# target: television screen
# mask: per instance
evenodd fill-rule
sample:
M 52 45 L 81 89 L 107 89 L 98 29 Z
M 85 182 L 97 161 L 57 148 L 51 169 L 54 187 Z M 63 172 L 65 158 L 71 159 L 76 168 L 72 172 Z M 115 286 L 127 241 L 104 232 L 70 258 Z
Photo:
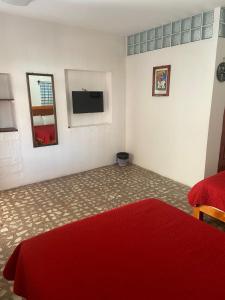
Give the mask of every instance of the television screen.
M 104 111 L 103 100 L 103 92 L 101 91 L 74 91 L 72 92 L 73 112 L 74 114 L 83 113 L 91 113 L 102 112 Z

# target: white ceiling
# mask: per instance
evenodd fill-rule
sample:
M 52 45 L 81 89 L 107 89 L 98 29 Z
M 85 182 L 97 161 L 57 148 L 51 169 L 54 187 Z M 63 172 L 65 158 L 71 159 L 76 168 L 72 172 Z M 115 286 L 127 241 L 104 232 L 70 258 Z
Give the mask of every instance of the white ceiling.
M 13 6 L 3 2 L 0 0 L 0 12 L 4 12 L 14 14 L 66 24 L 113 33 L 121 35 L 138 32 L 149 28 L 198 13 L 219 6 L 225 6 L 225 0 L 35 0 L 25 7 Z

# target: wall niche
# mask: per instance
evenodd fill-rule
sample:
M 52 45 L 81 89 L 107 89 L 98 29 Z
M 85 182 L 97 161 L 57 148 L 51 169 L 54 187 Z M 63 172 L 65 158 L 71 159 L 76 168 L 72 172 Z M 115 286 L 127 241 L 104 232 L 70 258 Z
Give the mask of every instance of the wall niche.
M 0 132 L 12 132 L 17 131 L 15 117 L 15 112 L 14 99 L 12 91 L 11 81 L 10 78 L 10 74 L 6 73 L 0 73 Z
M 68 127 L 71 128 L 75 127 L 92 126 L 108 124 L 112 124 L 112 76 L 111 72 L 98 71 L 80 70 L 70 70 L 65 70 L 66 86 L 67 101 L 68 119 Z M 90 113 L 74 114 L 73 111 L 72 95 L 72 91 L 83 91 L 81 90 L 94 91 L 103 91 L 104 105 L 104 112 L 98 113 Z

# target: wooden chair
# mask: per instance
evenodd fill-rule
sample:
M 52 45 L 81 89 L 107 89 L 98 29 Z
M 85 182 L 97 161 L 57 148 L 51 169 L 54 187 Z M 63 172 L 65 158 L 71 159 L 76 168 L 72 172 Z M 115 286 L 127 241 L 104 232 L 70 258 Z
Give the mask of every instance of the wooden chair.
M 206 205 L 202 205 L 193 208 L 193 216 L 198 219 L 201 220 L 203 220 L 204 214 L 206 214 L 223 222 L 225 222 L 225 212 L 221 210 L 211 206 Z

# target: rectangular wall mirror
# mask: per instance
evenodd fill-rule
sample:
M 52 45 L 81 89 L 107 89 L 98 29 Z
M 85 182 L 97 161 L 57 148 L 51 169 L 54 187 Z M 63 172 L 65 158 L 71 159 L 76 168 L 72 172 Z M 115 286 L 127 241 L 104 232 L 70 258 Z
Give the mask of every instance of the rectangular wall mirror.
M 56 114 L 55 96 L 54 87 L 54 79 L 53 75 L 49 74 L 26 73 L 27 79 L 28 91 L 30 106 L 31 121 L 33 138 L 33 143 L 34 147 L 39 147 L 53 145 L 57 145 L 58 143 L 57 123 Z

